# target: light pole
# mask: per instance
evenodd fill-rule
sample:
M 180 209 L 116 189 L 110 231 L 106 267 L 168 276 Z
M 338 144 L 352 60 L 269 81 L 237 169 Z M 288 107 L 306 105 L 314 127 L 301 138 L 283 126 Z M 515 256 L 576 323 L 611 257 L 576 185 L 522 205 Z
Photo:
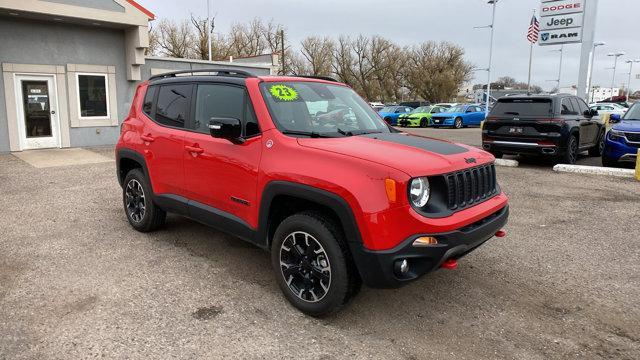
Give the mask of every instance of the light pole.
M 489 111 L 490 97 L 491 73 L 493 45 L 494 39 L 494 27 L 495 19 L 496 5 L 499 0 L 489 0 L 487 3 L 492 5 L 492 17 L 491 24 L 487 26 L 474 27 L 475 29 L 486 28 L 491 28 L 490 38 L 489 57 L 489 61 L 488 66 L 486 70 L 488 74 L 487 86 L 486 95 L 486 99 L 485 116 L 488 116 Z
M 211 34 L 213 30 L 213 29 L 210 28 L 211 24 L 210 5 L 210 0 L 207 0 L 207 23 L 205 27 L 205 31 L 207 31 L 208 52 L 208 57 L 209 61 L 212 61 L 212 55 Z
M 612 80 L 611 85 L 611 97 L 613 97 L 613 91 L 615 84 L 615 78 L 618 58 L 626 54 L 624 51 L 618 51 L 620 52 L 610 53 L 606 56 L 609 56 L 614 57 L 614 63 Z
M 563 55 L 563 45 L 561 45 L 560 49 L 552 50 L 550 51 L 553 52 L 559 52 L 560 54 L 560 61 L 559 65 L 558 76 L 557 80 L 548 80 L 557 82 L 557 87 L 558 93 L 560 92 L 561 80 L 562 71 Z
M 591 102 L 593 102 L 594 92 L 592 92 L 592 81 L 594 70 L 594 66 L 595 52 L 597 47 L 600 46 L 606 45 L 606 43 L 604 42 L 595 42 L 593 45 L 592 54 L 591 56 L 589 70 L 590 68 L 589 75 L 587 91 L 587 99 L 591 98 Z
M 633 60 L 627 60 L 626 63 L 630 64 L 629 76 L 628 79 L 626 97 L 626 102 L 630 101 L 629 100 L 629 95 L 631 90 L 630 86 L 632 75 L 633 63 L 637 63 L 640 62 L 640 59 L 637 59 Z

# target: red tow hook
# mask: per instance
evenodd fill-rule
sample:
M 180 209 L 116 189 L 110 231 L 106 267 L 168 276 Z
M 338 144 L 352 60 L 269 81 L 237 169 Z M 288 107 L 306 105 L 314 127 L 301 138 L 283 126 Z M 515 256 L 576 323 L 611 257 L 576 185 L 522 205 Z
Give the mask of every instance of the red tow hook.
M 501 238 L 506 236 L 507 235 L 506 231 L 502 230 L 500 230 L 495 233 L 495 235 L 496 237 Z
M 457 260 L 453 259 L 448 259 L 442 263 L 441 268 L 450 270 L 457 269 Z

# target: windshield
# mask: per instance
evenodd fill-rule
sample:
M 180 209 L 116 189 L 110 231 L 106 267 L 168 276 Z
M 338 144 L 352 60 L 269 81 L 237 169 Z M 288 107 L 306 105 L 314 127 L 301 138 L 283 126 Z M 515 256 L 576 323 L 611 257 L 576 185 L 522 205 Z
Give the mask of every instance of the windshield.
M 269 109 L 271 116 L 279 130 L 285 133 L 299 133 L 295 135 L 324 136 L 335 136 L 356 135 L 369 133 L 390 132 L 389 128 L 384 122 L 366 102 L 350 88 L 343 86 L 314 82 L 280 82 L 276 83 L 266 82 L 260 85 L 264 97 Z
M 413 114 L 418 113 L 425 113 L 429 112 L 429 107 L 419 107 L 409 112 Z
M 502 99 L 498 101 L 491 111 L 490 115 L 497 116 L 507 115 L 512 116 L 528 116 L 549 117 L 552 115 L 553 111 L 551 99 L 547 98 L 542 98 L 538 99 L 534 98 L 529 98 L 527 99 Z
M 394 112 L 396 108 L 394 107 L 383 107 L 379 112 L 389 113 L 393 113 Z
M 637 104 L 632 105 L 630 109 L 627 111 L 623 117 L 624 120 L 629 121 L 640 121 L 640 103 L 635 103 Z
M 461 113 L 465 111 L 463 106 L 455 106 L 450 108 L 445 112 L 456 113 Z

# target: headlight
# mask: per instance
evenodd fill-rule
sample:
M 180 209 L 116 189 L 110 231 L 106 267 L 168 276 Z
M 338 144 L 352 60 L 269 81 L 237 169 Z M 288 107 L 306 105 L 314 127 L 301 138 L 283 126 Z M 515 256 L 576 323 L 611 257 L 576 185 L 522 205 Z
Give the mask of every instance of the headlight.
M 421 178 L 416 178 L 411 181 L 409 193 L 410 193 L 410 200 L 414 206 L 421 208 L 426 205 L 429 199 L 430 193 L 430 188 L 428 178 L 424 177 L 419 177 Z
M 612 140 L 621 140 L 625 137 L 624 132 L 623 132 L 617 130 L 613 130 L 613 129 L 609 131 L 609 138 Z

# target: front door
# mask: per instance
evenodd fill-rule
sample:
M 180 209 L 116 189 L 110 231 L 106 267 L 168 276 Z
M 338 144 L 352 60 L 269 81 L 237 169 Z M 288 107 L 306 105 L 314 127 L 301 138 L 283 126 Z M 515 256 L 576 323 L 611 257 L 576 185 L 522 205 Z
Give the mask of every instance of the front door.
M 18 101 L 18 129 L 20 137 L 20 150 L 30 149 L 51 148 L 60 147 L 60 142 L 57 109 L 57 102 L 54 75 L 17 75 L 15 87 Z

